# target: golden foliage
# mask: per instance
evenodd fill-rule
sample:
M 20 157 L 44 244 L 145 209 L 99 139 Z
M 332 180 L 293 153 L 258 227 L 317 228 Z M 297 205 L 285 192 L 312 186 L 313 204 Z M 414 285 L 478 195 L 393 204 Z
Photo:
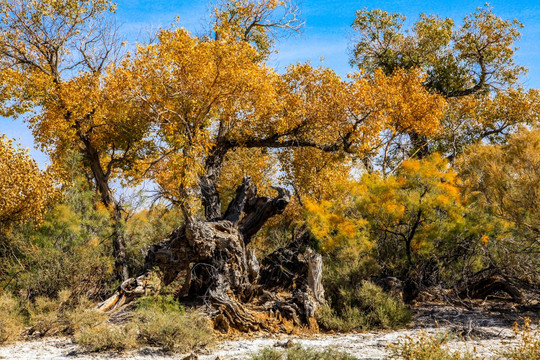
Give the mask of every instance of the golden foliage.
M 317 240 L 321 241 L 322 249 L 325 253 L 344 253 L 349 256 L 356 257 L 362 252 L 368 251 L 372 248 L 373 244 L 367 236 L 366 229 L 367 222 L 354 209 L 353 205 L 355 200 L 365 191 L 365 187 L 350 181 L 335 185 L 337 187 L 333 192 L 334 197 L 326 200 L 315 201 L 308 198 L 305 201 L 305 208 L 306 222 L 310 230 Z
M 485 245 L 490 249 L 491 255 L 500 265 L 517 274 L 523 279 L 536 282 L 540 275 L 540 263 L 536 253 L 540 250 L 538 242 L 540 234 L 540 131 L 521 128 L 519 133 L 509 137 L 507 143 L 498 145 L 479 144 L 469 149 L 458 161 L 459 167 L 464 189 L 471 194 L 471 199 L 481 211 L 493 217 L 493 222 L 498 221 L 505 224 L 508 230 L 506 236 L 499 235 L 486 241 Z
M 2 227 L 1 231 L 6 231 L 12 223 L 26 221 L 39 221 L 42 217 L 49 203 L 54 197 L 56 192 L 50 172 L 40 170 L 35 161 L 29 157 L 28 151 L 22 149 L 18 149 L 14 146 L 13 141 L 8 139 L 4 136 L 0 136 L 0 224 Z
M 489 145 L 479 144 L 468 151 L 460 160 L 461 175 L 464 180 L 464 185 L 469 191 L 474 193 L 478 202 L 497 216 L 515 223 L 534 234 L 540 235 L 540 199 L 538 195 L 540 191 L 540 130 L 529 130 L 522 128 L 520 133 L 510 137 L 507 144 L 497 145 Z
M 405 255 L 409 264 L 422 255 L 434 251 L 435 242 L 444 238 L 443 234 L 450 232 L 453 227 L 459 227 L 464 221 L 463 217 L 465 210 L 462 201 L 457 174 L 439 154 L 435 154 L 424 160 L 411 159 L 404 162 L 395 175 L 383 178 L 376 174 L 365 175 L 361 181 L 367 190 L 357 203 L 357 207 L 369 223 L 372 236 L 379 239 L 386 239 L 379 243 L 380 251 L 388 251 L 389 260 L 400 252 Z
M 494 94 L 479 94 L 466 96 L 449 100 L 449 106 L 442 123 L 444 131 L 438 142 L 437 148 L 455 157 L 464 152 L 466 147 L 480 140 L 488 140 L 492 142 L 501 143 L 507 140 L 508 135 L 519 131 L 519 126 L 534 126 L 540 123 L 540 94 L 538 90 L 534 89 L 525 90 L 521 88 L 499 91 Z

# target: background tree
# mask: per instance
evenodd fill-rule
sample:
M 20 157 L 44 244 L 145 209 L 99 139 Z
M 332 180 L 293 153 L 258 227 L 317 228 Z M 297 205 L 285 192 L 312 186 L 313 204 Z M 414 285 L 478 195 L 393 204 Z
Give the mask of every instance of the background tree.
M 421 14 L 420 19 L 409 29 L 403 29 L 405 19 L 404 15 L 378 10 L 362 10 L 357 12 L 353 27 L 358 34 L 351 63 L 370 71 L 381 68 L 387 75 L 400 68 L 408 69 L 421 68 L 428 74 L 426 86 L 441 93 L 446 97 L 460 97 L 495 88 L 504 88 L 517 82 L 518 76 L 524 72 L 524 68 L 515 64 L 513 59 L 514 49 L 513 45 L 520 35 L 519 30 L 523 25 L 516 20 L 511 21 L 498 18 L 489 7 L 478 8 L 476 12 L 465 17 L 461 26 L 455 30 L 453 19 L 442 19 L 436 16 Z
M 138 157 L 147 125 L 139 121 L 122 100 L 123 84 L 119 79 L 107 80 L 106 68 L 120 55 L 120 46 L 114 24 L 106 15 L 115 9 L 110 0 L 49 1 L 3 0 L 0 5 L 0 70 L 3 86 L 6 91 L 3 115 L 31 112 L 26 118 L 32 127 L 36 142 L 50 155 L 54 167 L 60 169 L 65 161 L 70 158 L 73 149 L 79 152 L 85 173 L 92 182 L 104 205 L 109 208 L 115 225 L 112 237 L 116 268 L 119 278 L 127 278 L 125 243 L 122 227 L 123 217 L 122 207 L 112 188 L 112 181 L 124 170 L 129 169 L 134 159 Z
M 303 26 L 303 22 L 300 19 L 300 11 L 298 6 L 294 1 L 274 0 L 236 0 L 232 1 L 223 1 L 217 2 L 214 8 L 213 39 L 219 40 L 245 41 L 256 47 L 262 57 L 266 57 L 272 52 L 274 43 L 278 39 L 293 33 L 299 32 Z
M 479 206 L 473 193 L 462 187 L 460 176 L 438 153 L 422 160 L 408 159 L 391 175 L 384 177 L 379 173 L 364 174 L 360 180 L 354 180 L 338 186 L 337 195 L 332 199 L 316 202 L 308 201 L 306 206 L 307 224 L 313 236 L 321 242 L 321 246 L 327 257 L 327 264 L 330 270 L 326 280 L 330 287 L 343 286 L 341 282 L 344 276 L 357 281 L 369 279 L 373 276 L 395 277 L 404 281 L 403 297 L 408 300 L 414 299 L 419 290 L 434 285 L 463 286 L 477 273 L 491 267 L 492 261 L 486 250 L 488 241 L 501 241 L 510 234 L 508 224 L 492 216 Z
M 265 149 L 264 156 L 274 156 L 291 174 L 295 156 L 286 156 L 285 152 L 295 149 L 312 149 L 315 155 L 341 153 L 356 157 L 381 146 L 380 132 L 413 127 L 425 133 L 437 132 L 439 118 L 443 115 L 444 101 L 438 96 L 429 94 L 421 85 L 421 79 L 417 73 L 398 72 L 389 78 L 380 72 L 370 79 L 357 75 L 349 81 L 342 80 L 332 70 L 304 65 L 293 66 L 283 75 L 276 74 L 258 59 L 258 51 L 245 42 L 201 41 L 183 30 L 161 31 L 158 43 L 139 50 L 138 56 L 118 70 L 131 74 L 134 82 L 132 96 L 138 107 L 154 117 L 160 129 L 159 155 L 147 161 L 152 167 L 150 174 L 161 186 L 165 195 L 176 203 L 184 198 L 190 188 L 199 187 L 207 220 L 220 218 L 222 209 L 217 188 L 221 170 L 226 156 L 230 151 L 240 149 Z
M 495 218 L 506 223 L 510 230 L 485 240 L 490 252 L 490 266 L 500 269 L 507 275 L 515 279 L 525 280 L 530 284 L 537 284 L 540 267 L 538 260 L 540 232 L 539 204 L 540 178 L 540 164 L 539 160 L 540 134 L 538 130 L 529 130 L 521 128 L 519 133 L 511 136 L 506 144 L 496 145 L 479 144 L 469 149 L 460 159 L 459 164 L 461 176 L 464 180 L 464 187 L 472 194 L 475 201 L 481 209 Z
M 525 122 L 527 118 L 511 116 L 512 112 L 496 105 L 499 101 L 508 105 L 512 102 L 511 108 L 534 113 L 537 95 L 535 91 L 525 91 L 518 86 L 519 76 L 525 73 L 525 68 L 514 63 L 513 57 L 515 49 L 514 42 L 519 39 L 521 24 L 516 20 L 504 20 L 494 14 L 491 8 L 486 6 L 465 17 L 461 26 L 456 28 L 452 19 L 422 14 L 417 22 L 407 29 L 404 25 L 405 19 L 404 15 L 378 10 L 362 10 L 357 12 L 353 27 L 358 36 L 355 42 L 351 63 L 369 72 L 380 69 L 389 75 L 399 69 L 419 69 L 427 75 L 423 85 L 431 92 L 439 93 L 449 101 L 448 112 L 443 121 L 443 131 L 433 138 L 428 138 L 410 130 L 396 138 L 389 148 L 390 157 L 379 157 L 379 165 L 390 161 L 389 167 L 393 167 L 401 160 L 410 156 L 427 156 L 430 152 L 437 151 L 455 157 L 464 147 L 482 139 L 491 141 L 507 134 L 509 129 Z M 531 109 L 523 108 L 527 104 Z

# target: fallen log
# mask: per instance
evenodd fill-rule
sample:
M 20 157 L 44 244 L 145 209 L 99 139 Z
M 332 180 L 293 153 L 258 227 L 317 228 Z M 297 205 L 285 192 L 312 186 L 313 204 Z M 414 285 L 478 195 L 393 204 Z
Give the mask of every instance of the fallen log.
M 493 294 L 500 291 L 509 295 L 513 301 L 520 303 L 523 302 L 523 296 L 520 290 L 509 281 L 498 275 L 494 275 L 482 278 L 481 278 L 467 285 L 458 295 L 462 298 L 484 299 Z

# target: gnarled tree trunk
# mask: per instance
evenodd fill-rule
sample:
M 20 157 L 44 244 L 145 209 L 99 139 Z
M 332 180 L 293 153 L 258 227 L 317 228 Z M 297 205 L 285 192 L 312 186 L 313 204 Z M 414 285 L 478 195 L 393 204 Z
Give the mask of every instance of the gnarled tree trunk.
M 236 195 L 221 218 L 208 221 L 195 221 L 188 222 L 174 231 L 163 241 L 150 247 L 146 257 L 144 271 L 137 279 L 131 279 L 124 283 L 113 297 L 99 306 L 104 310 L 116 309 L 126 303 L 125 298 L 144 294 L 149 285 L 148 276 L 154 269 L 158 269 L 164 286 L 181 276 L 185 278 L 179 295 L 202 299 L 214 321 L 215 327 L 224 331 L 235 329 L 242 331 L 252 331 L 265 330 L 291 332 L 297 327 L 306 325 L 310 328 L 316 328 L 314 317 L 317 307 L 324 299 L 321 282 L 322 262 L 320 256 L 309 250 L 304 257 L 306 272 L 305 286 L 291 288 L 292 294 L 278 296 L 274 289 L 279 286 L 268 279 L 260 279 L 260 266 L 254 252 L 246 248 L 252 238 L 269 218 L 284 211 L 290 200 L 290 192 L 281 188 L 275 188 L 279 195 L 273 197 L 262 197 L 257 195 L 257 188 L 247 176 L 237 190 Z

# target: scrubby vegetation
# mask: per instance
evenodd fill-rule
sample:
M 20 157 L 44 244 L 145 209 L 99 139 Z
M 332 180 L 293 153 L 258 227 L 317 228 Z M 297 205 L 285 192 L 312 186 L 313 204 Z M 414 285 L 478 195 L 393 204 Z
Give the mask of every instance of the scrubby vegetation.
M 463 352 L 457 351 L 450 351 L 448 348 L 448 341 L 459 339 L 459 335 L 442 334 L 431 336 L 421 333 L 417 338 L 409 338 L 401 342 L 397 345 L 389 346 L 392 353 L 391 358 L 403 360 L 428 360 L 432 359 L 451 360 L 480 360 L 484 358 L 476 354 L 476 349 L 472 348 Z M 516 322 L 514 328 L 517 344 L 510 345 L 503 340 L 501 342 L 504 346 L 505 350 L 500 352 L 494 358 L 498 360 L 529 360 L 538 359 L 540 354 L 540 331 L 531 329 L 530 320 L 526 318 L 521 329 Z
M 349 284 L 340 286 L 336 289 L 330 288 L 329 298 L 330 306 L 326 306 L 321 309 L 318 316 L 318 320 L 321 326 L 326 329 L 346 332 L 354 330 L 387 329 L 397 328 L 406 324 L 411 320 L 411 312 L 401 299 L 395 297 L 385 292 L 379 287 L 367 281 L 363 281 L 359 284 L 355 285 Z
M 139 302 L 128 320 L 113 324 L 103 321 L 90 321 L 84 324 L 79 323 L 74 333 L 74 340 L 84 349 L 91 352 L 108 350 L 121 351 L 147 346 L 159 348 L 169 352 L 176 352 L 185 353 L 207 347 L 214 342 L 214 336 L 208 318 L 201 314 L 190 311 L 185 311 L 181 305 L 170 297 L 155 296 Z
M 0 324 L 0 340 L 2 344 L 22 339 L 25 331 L 27 336 L 38 337 L 60 335 L 69 335 L 83 350 L 91 352 L 102 351 L 123 351 L 143 347 L 155 347 L 170 352 L 189 352 L 209 346 L 214 342 L 214 335 L 207 317 L 199 313 L 184 310 L 178 302 L 170 297 L 155 296 L 140 302 L 135 310 L 125 319 L 113 322 L 108 314 L 93 308 L 93 304 L 86 299 L 80 299 L 75 303 L 72 294 L 65 290 L 60 292 L 58 298 L 38 297 L 31 301 L 24 302 L 6 293 L 0 299 L 0 313 L 2 317 Z

